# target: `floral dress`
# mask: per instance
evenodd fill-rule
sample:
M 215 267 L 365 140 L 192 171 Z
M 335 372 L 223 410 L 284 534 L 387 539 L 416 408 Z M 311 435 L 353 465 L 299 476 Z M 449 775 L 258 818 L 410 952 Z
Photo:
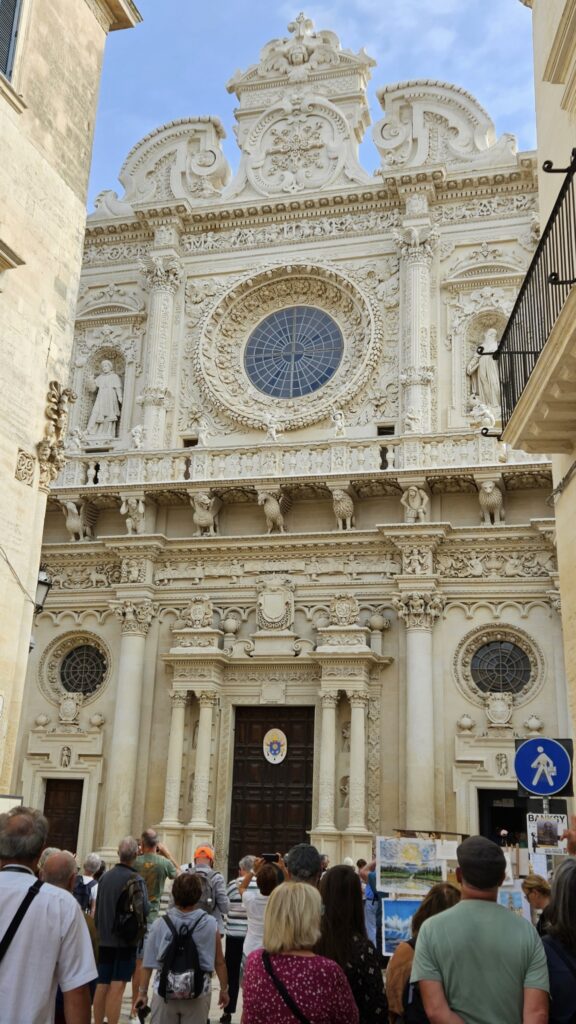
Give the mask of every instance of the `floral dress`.
M 337 964 L 327 958 L 315 955 L 310 957 L 287 954 L 270 956 L 273 972 L 284 984 L 290 995 L 310 1024 L 359 1024 L 360 1020 L 358 1009 L 345 974 Z M 295 1018 L 274 985 L 263 964 L 262 951 L 258 950 L 248 956 L 244 977 L 243 1000 L 243 1024 L 294 1024 Z

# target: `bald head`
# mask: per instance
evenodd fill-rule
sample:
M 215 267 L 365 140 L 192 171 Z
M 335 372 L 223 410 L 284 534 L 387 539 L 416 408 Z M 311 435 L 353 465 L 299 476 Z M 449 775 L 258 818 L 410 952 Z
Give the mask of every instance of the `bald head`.
M 0 815 L 0 863 L 21 863 L 31 866 L 35 865 L 46 842 L 48 831 L 48 821 L 37 809 L 17 806 L 12 808 L 9 812 Z
M 66 851 L 62 851 L 52 854 L 46 859 L 41 872 L 41 876 L 44 881 L 63 889 L 70 891 L 72 890 L 78 872 L 75 859 L 72 854 Z

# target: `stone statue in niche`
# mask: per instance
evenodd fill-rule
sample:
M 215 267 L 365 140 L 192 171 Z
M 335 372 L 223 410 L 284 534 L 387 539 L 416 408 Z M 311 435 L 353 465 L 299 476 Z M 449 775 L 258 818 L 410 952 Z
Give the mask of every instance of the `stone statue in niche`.
M 496 424 L 496 418 L 490 407 L 481 401 L 477 395 L 473 393 L 470 398 L 470 407 L 469 416 L 470 422 L 472 427 L 486 428 L 490 430 L 494 428 Z
M 346 775 L 341 778 L 339 788 L 341 801 L 340 804 L 341 808 L 347 808 L 349 804 L 349 776 Z
M 350 740 L 351 724 L 350 720 L 346 720 L 343 724 L 341 728 L 342 746 L 341 748 L 343 753 L 350 752 Z
M 292 628 L 294 620 L 294 583 L 289 579 L 272 576 L 258 581 L 257 620 L 258 630 L 284 630 Z
M 336 489 L 332 491 L 333 503 L 333 508 L 339 530 L 350 530 L 355 526 L 354 503 L 352 498 L 344 489 Z
M 85 433 L 90 437 L 102 439 L 111 439 L 117 436 L 118 425 L 120 417 L 123 397 L 122 384 L 119 376 L 114 371 L 112 361 L 105 359 L 100 364 L 100 374 L 89 382 L 88 387 L 91 392 L 96 392 L 96 396 Z
M 404 519 L 405 523 L 427 522 L 429 517 L 429 500 L 428 496 L 424 490 L 414 485 L 410 485 L 402 495 L 400 501 L 404 511 Z
M 344 437 L 346 434 L 346 422 L 343 411 L 335 407 L 331 412 L 331 417 L 334 428 L 334 437 Z
M 68 746 L 63 746 L 61 750 L 60 759 L 60 766 L 63 768 L 67 768 L 70 766 L 72 754 L 71 748 Z
M 490 353 L 494 353 L 498 346 L 498 331 L 494 328 L 490 328 L 485 332 L 482 344 L 485 355 L 475 353 L 467 365 L 466 372 L 470 379 L 473 394 L 478 396 L 479 402 L 499 411 L 500 407 L 500 386 L 497 362 L 491 357 Z
M 94 536 L 94 525 L 96 517 L 96 512 L 88 503 L 80 502 L 76 503 L 72 501 L 62 501 L 61 506 L 65 519 L 66 528 L 71 540 L 80 542 L 92 540 Z
M 481 522 L 485 525 L 497 525 L 504 521 L 505 517 L 505 512 L 503 506 L 503 497 L 501 492 L 495 481 L 491 480 L 481 482 L 478 495 L 481 512 Z
M 141 424 L 136 424 L 131 430 L 132 445 L 135 450 L 142 450 L 145 437 L 145 427 Z
M 196 536 L 214 536 L 217 532 L 217 516 L 222 503 L 221 499 L 212 496 L 207 492 L 201 492 L 190 495 L 190 500 L 193 510 L 192 518 L 194 523 Z
M 140 534 L 144 532 L 145 526 L 145 505 L 142 499 L 134 497 L 124 498 L 119 512 L 125 516 L 126 527 L 128 535 Z

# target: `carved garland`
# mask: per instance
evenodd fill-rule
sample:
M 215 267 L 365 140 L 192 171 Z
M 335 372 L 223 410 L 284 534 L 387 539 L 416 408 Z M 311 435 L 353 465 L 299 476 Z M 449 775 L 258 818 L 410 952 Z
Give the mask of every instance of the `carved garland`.
M 236 287 L 230 290 L 209 315 L 194 350 L 194 364 L 203 394 L 218 408 L 244 425 L 262 428 L 271 412 L 278 418 L 280 430 L 297 429 L 327 417 L 335 404 L 344 405 L 366 384 L 381 358 L 384 332 L 380 312 L 347 276 L 321 265 L 307 266 L 296 263 L 268 269 L 256 275 L 247 277 Z M 244 347 L 252 330 L 262 318 L 288 305 L 313 305 L 325 310 L 338 322 L 345 338 L 345 352 L 339 368 L 333 378 L 318 391 L 301 398 L 281 401 L 263 394 L 252 385 L 245 372 L 243 362 Z
M 106 670 L 101 684 L 95 692 L 83 695 L 83 707 L 99 698 L 110 677 L 112 660 L 111 652 L 100 636 L 88 631 L 76 631 L 55 639 L 46 649 L 40 662 L 37 680 L 39 688 L 46 698 L 53 704 L 59 704 L 64 697 L 69 697 L 70 693 L 63 687 L 60 676 L 61 665 L 66 655 L 75 648 L 82 645 L 89 645 L 95 647 L 102 655 L 106 662 Z
M 484 645 L 496 641 L 511 642 L 518 646 L 527 656 L 530 662 L 531 670 L 530 681 L 520 693 L 514 695 L 514 706 L 520 706 L 529 703 L 543 688 L 546 675 L 546 664 L 542 650 L 533 638 L 517 627 L 511 628 L 493 623 L 485 626 L 477 627 L 464 636 L 456 649 L 453 659 L 453 674 L 457 687 L 467 700 L 479 707 L 485 707 L 487 694 L 478 689 L 472 677 L 471 668 L 472 659 L 477 650 Z

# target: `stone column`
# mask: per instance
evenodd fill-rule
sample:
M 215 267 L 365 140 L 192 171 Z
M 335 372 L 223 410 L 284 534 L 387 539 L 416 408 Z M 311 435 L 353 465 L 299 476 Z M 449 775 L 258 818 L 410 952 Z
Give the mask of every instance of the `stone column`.
M 408 433 L 428 433 L 431 429 L 431 384 L 434 378 L 434 370 L 431 364 L 430 337 L 430 272 L 436 239 L 428 211 L 428 203 L 426 194 L 408 195 L 406 202 L 406 213 L 401 230 L 395 233 L 396 242 L 404 272 L 404 287 L 401 335 L 401 373 L 403 430 Z
M 320 698 L 322 709 L 321 736 L 319 778 L 319 814 L 317 830 L 326 831 L 336 831 L 334 816 L 335 812 L 336 768 L 336 710 L 338 702 L 337 694 L 330 693 L 323 693 Z
M 103 857 L 114 856 L 119 840 L 131 832 L 139 740 L 140 708 L 146 640 L 149 628 L 157 612 L 157 606 L 148 599 L 137 601 L 127 599 L 113 603 L 111 607 L 120 620 L 122 630 L 112 742 L 107 767 L 107 787 L 105 808 Z
M 351 708 L 350 755 L 349 782 L 349 822 L 347 831 L 359 832 L 366 830 L 366 712 L 369 698 L 366 692 L 352 692 L 348 694 Z
M 168 749 L 163 818 L 161 828 L 180 825 L 179 816 L 179 808 L 182 772 L 182 765 L 185 724 L 185 710 L 188 700 L 188 693 L 174 691 L 170 693 L 171 707 L 171 720 Z
M 406 626 L 406 726 L 405 749 L 406 777 L 406 807 L 405 828 L 421 830 L 435 829 L 435 772 L 432 631 L 433 624 L 442 612 L 444 600 L 434 592 L 404 593 L 393 599 L 393 604 Z
M 213 709 L 217 704 L 218 698 L 214 692 L 201 692 L 198 696 L 200 711 L 195 766 L 193 797 L 193 815 L 189 826 L 195 829 L 212 829 L 208 821 L 208 806 L 209 794 Z
M 142 268 L 150 294 L 147 333 L 145 345 L 145 377 L 142 395 L 144 434 L 143 449 L 157 450 L 165 447 L 164 431 L 168 390 L 170 342 L 175 293 L 180 283 L 182 274 L 181 267 L 175 255 L 152 255 L 142 262 Z

